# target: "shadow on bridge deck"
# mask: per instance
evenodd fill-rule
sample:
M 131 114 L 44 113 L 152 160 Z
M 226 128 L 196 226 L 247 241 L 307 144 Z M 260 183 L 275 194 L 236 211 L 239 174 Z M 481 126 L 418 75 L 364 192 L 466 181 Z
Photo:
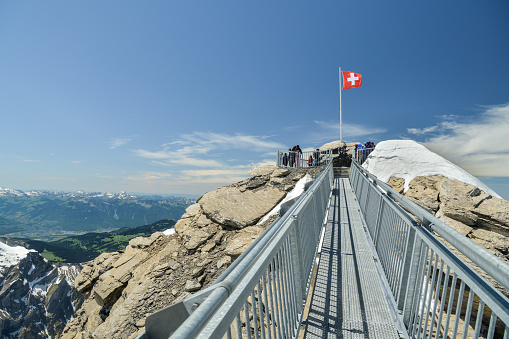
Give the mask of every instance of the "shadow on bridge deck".
M 348 178 L 336 178 L 329 214 L 312 294 L 308 299 L 309 306 L 304 315 L 306 319 L 303 323 L 304 327 L 300 334 L 300 338 L 400 338 L 395 322 L 395 316 L 391 311 L 375 263 L 375 257 L 367 239 L 357 201 L 353 192 Z

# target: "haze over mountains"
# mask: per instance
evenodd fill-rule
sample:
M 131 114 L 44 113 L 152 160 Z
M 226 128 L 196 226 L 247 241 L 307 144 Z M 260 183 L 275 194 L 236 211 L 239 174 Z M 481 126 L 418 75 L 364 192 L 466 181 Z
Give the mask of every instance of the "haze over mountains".
M 0 188 L 0 235 L 19 238 L 25 238 L 45 240 L 53 240 L 68 235 L 99 231 L 109 231 L 125 227 L 135 227 L 149 224 L 163 219 L 178 220 L 187 206 L 191 204 L 193 200 L 180 197 L 162 197 L 158 196 L 140 197 L 134 196 L 122 191 L 116 194 L 106 193 L 88 193 L 80 191 L 66 193 L 46 191 L 33 191 L 27 192 L 6 188 Z

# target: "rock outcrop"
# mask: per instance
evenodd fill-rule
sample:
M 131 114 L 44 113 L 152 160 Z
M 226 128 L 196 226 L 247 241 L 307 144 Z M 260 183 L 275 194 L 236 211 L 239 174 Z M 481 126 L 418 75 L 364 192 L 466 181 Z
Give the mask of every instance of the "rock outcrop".
M 319 148 L 320 151 L 324 151 L 331 150 L 336 151 L 336 153 L 339 148 L 345 147 L 345 152 L 350 155 L 352 154 L 352 151 L 357 147 L 355 146 L 359 144 L 359 142 L 352 142 L 346 143 L 340 140 L 330 142 L 323 145 Z
M 332 150 L 333 161 L 334 167 L 350 167 L 352 159 L 352 153 L 353 151 L 359 143 L 355 142 L 346 143 L 340 140 L 330 142 L 323 145 L 318 149 L 321 151 L 327 151 Z
M 440 219 L 461 233 L 487 249 L 497 256 L 509 262 L 509 202 L 486 193 L 477 187 L 460 181 L 450 179 L 440 176 L 420 176 L 410 181 L 408 190 L 404 193 L 404 179 L 392 177 L 388 182 L 395 190 L 431 211 Z
M 102 254 L 92 263 L 84 267 L 76 282 L 76 287 L 88 297 L 72 321 L 66 327 L 61 338 L 134 338 L 144 330 L 145 318 L 155 311 L 184 299 L 191 294 L 211 284 L 263 231 L 275 218 L 260 224 L 260 219 L 275 207 L 294 186 L 299 180 L 309 173 L 314 177 L 319 172 L 319 168 L 303 169 L 279 169 L 273 166 L 263 166 L 250 172 L 251 178 L 216 190 L 206 194 L 187 209 L 175 226 L 175 233 L 171 235 L 156 233 L 148 238 L 136 238 L 131 240 L 125 251 Z

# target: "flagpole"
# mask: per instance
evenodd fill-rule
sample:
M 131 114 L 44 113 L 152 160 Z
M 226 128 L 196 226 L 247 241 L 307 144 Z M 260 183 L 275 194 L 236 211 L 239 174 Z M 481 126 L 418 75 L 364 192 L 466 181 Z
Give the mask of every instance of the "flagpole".
M 339 84 L 340 102 L 340 141 L 342 141 L 342 80 L 341 82 L 342 76 L 341 67 L 339 67 Z

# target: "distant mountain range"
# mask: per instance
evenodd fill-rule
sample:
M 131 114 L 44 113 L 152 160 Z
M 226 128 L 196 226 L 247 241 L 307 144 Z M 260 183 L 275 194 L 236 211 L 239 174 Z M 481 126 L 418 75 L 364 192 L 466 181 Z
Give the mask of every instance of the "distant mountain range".
M 59 262 L 74 263 L 83 263 L 94 259 L 102 253 L 119 251 L 125 249 L 131 239 L 138 237 L 147 237 L 156 232 L 161 232 L 173 228 L 176 222 L 172 220 L 161 220 L 149 225 L 130 228 L 123 228 L 115 231 L 98 233 L 94 232 L 81 235 L 67 237 L 59 240 L 48 242 L 36 240 L 24 240 L 24 246 L 29 249 L 35 250 L 49 261 L 55 263 Z
M 126 227 L 133 227 L 150 224 L 163 219 L 179 220 L 187 207 L 195 201 L 184 197 L 159 196 L 135 196 L 122 192 L 114 194 L 108 193 L 88 193 L 81 191 L 72 192 L 34 191 L 25 192 L 6 188 L 0 188 L 0 235 L 16 238 L 26 238 L 38 240 L 54 240 L 66 236 L 101 231 L 109 231 Z

